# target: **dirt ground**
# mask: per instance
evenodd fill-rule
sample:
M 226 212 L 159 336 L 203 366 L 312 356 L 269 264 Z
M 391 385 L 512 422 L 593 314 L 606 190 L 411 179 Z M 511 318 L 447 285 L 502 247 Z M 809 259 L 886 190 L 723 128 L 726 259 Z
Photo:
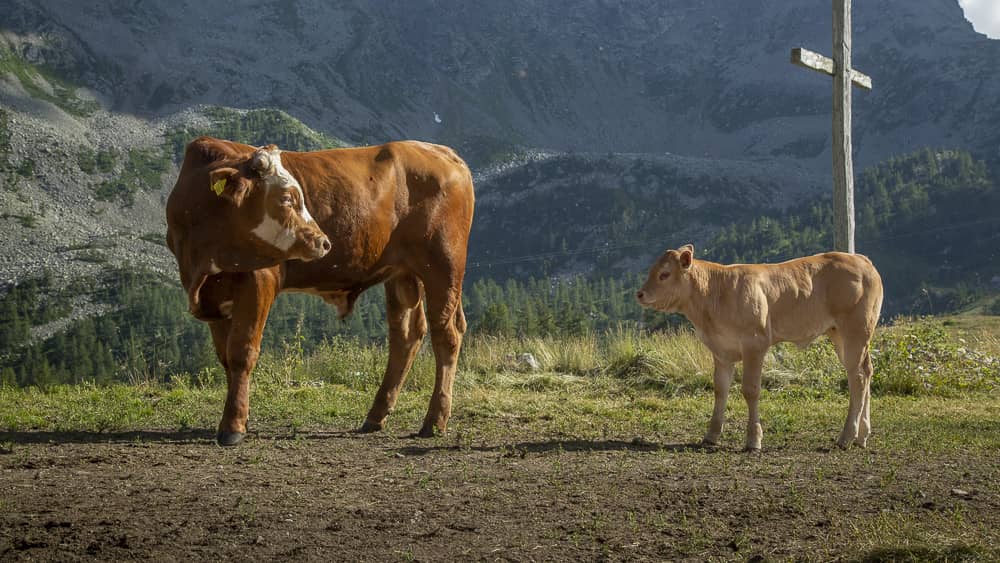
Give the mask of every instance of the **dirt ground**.
M 293 436 L 255 435 L 235 450 L 216 447 L 211 433 L 82 433 L 0 432 L 0 561 L 148 560 L 165 561 L 269 560 L 323 561 L 562 560 L 861 560 L 996 557 L 1000 533 L 997 460 L 970 454 L 945 454 L 777 449 L 755 455 L 728 448 L 713 450 L 627 438 L 592 441 L 563 436 L 500 436 L 472 439 L 449 435 L 423 441 L 389 434 L 309 433 Z

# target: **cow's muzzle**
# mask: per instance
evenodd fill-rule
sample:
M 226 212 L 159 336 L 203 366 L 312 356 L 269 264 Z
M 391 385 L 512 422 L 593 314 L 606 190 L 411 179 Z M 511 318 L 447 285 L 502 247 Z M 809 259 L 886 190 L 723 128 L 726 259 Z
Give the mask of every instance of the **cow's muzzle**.
M 322 258 L 332 249 L 332 244 L 329 238 L 323 234 L 313 234 L 309 233 L 304 238 L 304 250 L 302 259 L 306 261 L 315 260 Z

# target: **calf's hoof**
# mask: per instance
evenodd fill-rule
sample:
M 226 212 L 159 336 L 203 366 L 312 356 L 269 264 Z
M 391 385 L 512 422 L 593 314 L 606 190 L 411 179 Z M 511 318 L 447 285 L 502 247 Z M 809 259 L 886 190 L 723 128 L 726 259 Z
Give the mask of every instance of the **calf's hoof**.
M 421 429 L 416 435 L 416 437 L 421 438 L 433 438 L 436 434 L 436 426 L 431 424 L 425 424 Z
M 227 432 L 219 431 L 216 437 L 216 441 L 219 446 L 228 447 L 235 446 L 242 442 L 245 435 L 243 432 Z
M 743 451 L 744 453 L 751 454 L 760 454 L 761 452 L 761 448 L 758 444 L 758 446 L 746 446 Z
M 366 420 L 357 431 L 357 432 L 362 434 L 378 432 L 383 430 L 383 424 L 369 421 Z

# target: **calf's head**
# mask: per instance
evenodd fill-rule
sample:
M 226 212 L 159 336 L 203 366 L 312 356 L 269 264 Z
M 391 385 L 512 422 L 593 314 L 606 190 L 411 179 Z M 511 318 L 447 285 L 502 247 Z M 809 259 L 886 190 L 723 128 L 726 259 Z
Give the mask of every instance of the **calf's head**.
M 299 183 L 282 165 L 281 152 L 275 145 L 269 145 L 258 149 L 244 161 L 212 170 L 209 174 L 209 187 L 218 197 L 226 199 L 231 204 L 230 223 L 226 226 L 230 236 L 243 240 L 253 246 L 253 252 L 261 258 L 279 261 L 298 259 L 306 261 L 322 258 L 331 250 L 331 243 L 313 219 L 305 205 L 305 195 Z
M 667 250 L 650 268 L 646 281 L 636 295 L 637 300 L 642 306 L 666 312 L 677 312 L 684 303 L 689 299 L 691 291 L 691 271 L 694 261 L 693 255 L 694 249 L 693 245 L 687 244 L 676 250 Z

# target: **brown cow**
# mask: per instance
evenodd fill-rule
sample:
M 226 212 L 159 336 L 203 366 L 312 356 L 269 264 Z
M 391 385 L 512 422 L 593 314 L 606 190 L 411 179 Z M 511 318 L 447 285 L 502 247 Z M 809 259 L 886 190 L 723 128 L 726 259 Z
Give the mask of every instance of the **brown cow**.
M 878 322 L 883 296 L 881 277 L 869 259 L 861 255 L 832 252 L 775 264 L 747 264 L 725 265 L 694 259 L 693 245 L 686 245 L 677 250 L 668 250 L 650 269 L 647 280 L 636 296 L 641 305 L 666 312 L 681 312 L 692 323 L 700 340 L 710 349 L 714 358 L 714 412 L 703 442 L 710 445 L 717 444 L 723 429 L 726 401 L 736 361 L 743 361 L 742 391 L 749 411 L 746 441 L 747 450 L 760 450 L 762 435 L 758 409 L 762 366 L 767 350 L 776 342 L 789 341 L 805 347 L 822 333 L 829 336 L 848 375 L 850 399 L 848 416 L 837 444 L 845 448 L 852 442 L 864 448 L 870 432 L 870 383 L 873 371 L 868 345 Z
M 272 303 L 281 290 L 318 294 L 346 316 L 363 290 L 380 283 L 385 283 L 390 355 L 384 378 L 360 431 L 382 430 L 429 325 L 437 365 L 435 386 L 419 436 L 432 436 L 435 428 L 445 431 L 451 410 L 452 385 L 466 322 L 460 301 L 474 204 L 471 174 L 465 163 L 448 147 L 413 141 L 395 142 L 379 146 L 300 153 L 279 151 L 274 145 L 260 148 L 202 136 L 188 145 L 177 181 L 167 203 L 168 243 L 178 262 L 181 280 L 188 294 L 190 313 L 209 324 L 217 355 L 227 374 L 228 393 L 216 440 L 223 445 L 237 445 L 245 435 L 249 409 L 249 378 L 258 358 L 262 333 Z

